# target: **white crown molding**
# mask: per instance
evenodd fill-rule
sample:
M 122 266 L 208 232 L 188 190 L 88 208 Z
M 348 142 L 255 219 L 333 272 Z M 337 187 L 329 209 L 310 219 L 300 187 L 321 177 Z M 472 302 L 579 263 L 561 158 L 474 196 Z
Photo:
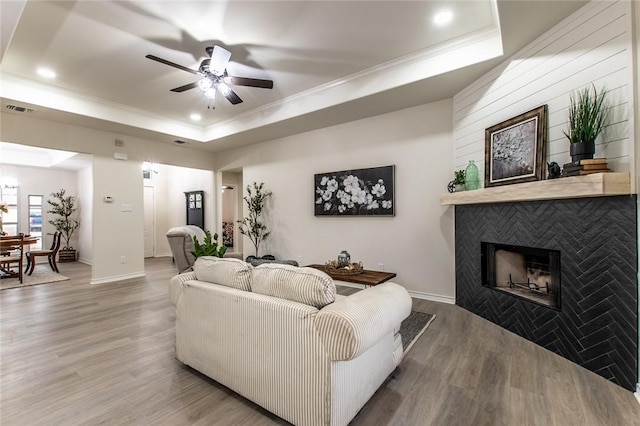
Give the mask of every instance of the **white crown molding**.
M 83 95 L 0 71 L 0 97 L 39 106 L 126 125 L 201 142 L 209 142 L 232 135 L 290 119 L 368 96 L 498 57 L 503 54 L 499 24 L 496 16 L 493 25 L 452 41 L 435 46 L 362 71 L 246 112 L 232 119 L 206 127 L 158 116 L 143 110 L 91 96 Z
M 0 72 L 0 97 L 13 100 L 80 115 L 173 135 L 203 142 L 204 138 L 203 128 L 151 114 L 147 111 L 95 97 L 80 94 L 48 85 L 32 80 L 26 79 L 4 72 Z
M 397 59 L 313 88 L 252 110 L 224 122 L 209 126 L 206 130 L 206 140 L 211 141 L 245 131 L 282 121 L 381 92 L 400 86 L 422 80 L 501 56 L 503 52 L 499 26 L 492 26 L 478 31 L 471 35 L 412 54 Z

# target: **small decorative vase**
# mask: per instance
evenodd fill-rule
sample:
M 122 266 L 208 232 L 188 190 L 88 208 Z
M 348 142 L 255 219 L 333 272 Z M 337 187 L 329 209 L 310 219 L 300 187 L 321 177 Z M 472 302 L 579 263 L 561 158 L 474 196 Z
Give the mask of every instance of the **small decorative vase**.
M 480 185 L 478 167 L 475 165 L 474 160 L 470 160 L 468 165 L 465 170 L 465 182 L 464 186 L 466 191 L 479 189 Z
M 583 142 L 570 143 L 570 153 L 571 159 L 573 164 L 579 164 L 581 159 L 590 159 L 594 158 L 595 150 L 595 141 L 589 141 Z
M 465 185 L 463 184 L 455 184 L 454 187 L 454 192 L 463 192 L 465 189 Z
M 350 255 L 346 250 L 342 250 L 338 256 L 337 262 L 339 267 L 345 267 L 349 265 L 350 263 Z

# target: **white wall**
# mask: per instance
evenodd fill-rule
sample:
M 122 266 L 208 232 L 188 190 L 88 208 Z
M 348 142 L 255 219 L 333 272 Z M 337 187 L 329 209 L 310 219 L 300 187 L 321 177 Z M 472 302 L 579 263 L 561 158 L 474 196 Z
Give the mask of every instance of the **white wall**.
M 440 206 L 439 199 L 451 177 L 452 101 L 447 100 L 272 141 L 251 147 L 221 154 L 217 165 L 220 170 L 242 168 L 244 185 L 262 181 L 273 194 L 268 211 L 267 222 L 272 235 L 261 248 L 261 254 L 271 253 L 279 258 L 300 260 L 303 264 L 322 263 L 336 258 L 341 250 L 348 249 L 354 261 L 362 261 L 366 268 L 375 269 L 383 262 L 385 270 L 397 272 L 396 281 L 417 295 L 452 302 L 454 297 L 453 210 Z M 327 172 L 381 166 L 395 164 L 395 217 L 314 217 L 314 174 Z M 245 238 L 244 255 L 253 254 L 253 245 Z
M 143 206 L 143 189 L 141 167 L 138 162 L 124 161 L 95 156 L 93 164 L 94 197 L 93 202 L 94 219 L 93 236 L 94 258 L 91 284 L 97 284 L 112 281 L 144 276 L 144 252 L 143 233 L 144 229 Z M 108 203 L 103 200 L 107 196 L 112 197 L 114 202 Z
M 77 196 L 78 192 L 76 184 L 76 172 L 63 170 L 53 170 L 45 168 L 17 166 L 5 164 L 2 165 L 3 175 L 15 177 L 17 179 L 19 187 L 19 210 L 18 215 L 19 227 L 18 231 L 24 233 L 29 233 L 29 222 L 28 195 L 43 195 L 43 207 L 42 230 L 44 237 L 43 248 L 49 248 L 52 243 L 53 236 L 45 234 L 56 232 L 54 226 L 48 223 L 53 219 L 57 216 L 46 212 L 51 207 L 47 204 L 47 200 L 51 199 L 51 193 L 57 192 L 61 189 L 65 189 L 67 195 Z M 80 228 L 74 234 L 72 242 L 74 245 L 82 230 Z M 78 201 L 79 212 L 82 207 Z
M 77 197 L 79 209 L 78 212 L 79 214 L 80 226 L 77 231 L 77 243 L 78 259 L 83 262 L 89 264 L 93 264 L 93 242 L 92 238 L 93 220 L 93 169 L 92 166 L 81 170 L 76 173 L 77 187 Z
M 222 194 L 222 215 L 221 220 L 225 222 L 233 222 L 235 214 L 235 205 L 237 197 L 236 196 L 236 190 L 243 190 L 240 188 L 236 188 L 226 188 Z
M 560 166 L 570 161 L 569 144 L 563 133 L 567 128 L 567 110 L 572 92 L 593 83 L 598 88 L 605 87 L 609 92 L 607 98 L 610 104 L 611 122 L 596 143 L 596 157 L 607 157 L 610 168 L 618 172 L 634 172 L 633 127 L 633 57 L 631 5 L 629 1 L 608 2 L 589 3 L 454 97 L 454 169 L 464 168 L 469 160 L 475 160 L 484 177 L 484 129 L 544 104 L 548 104 L 548 126 L 547 161 L 556 161 Z

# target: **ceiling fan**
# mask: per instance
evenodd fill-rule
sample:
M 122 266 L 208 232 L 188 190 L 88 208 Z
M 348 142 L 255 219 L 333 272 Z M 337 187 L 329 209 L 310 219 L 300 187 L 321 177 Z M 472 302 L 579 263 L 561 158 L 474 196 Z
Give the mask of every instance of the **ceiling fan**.
M 228 85 L 246 86 L 269 89 L 273 89 L 273 80 L 268 80 L 242 77 L 228 76 L 226 68 L 231 56 L 231 52 L 217 45 L 206 47 L 207 54 L 210 58 L 203 60 L 197 70 L 192 69 L 166 60 L 153 55 L 146 55 L 146 58 L 204 77 L 201 80 L 172 89 L 173 92 L 182 92 L 197 87 L 201 89 L 210 102 L 208 108 L 215 109 L 214 105 L 216 90 L 220 92 L 231 104 L 237 104 L 243 101 Z

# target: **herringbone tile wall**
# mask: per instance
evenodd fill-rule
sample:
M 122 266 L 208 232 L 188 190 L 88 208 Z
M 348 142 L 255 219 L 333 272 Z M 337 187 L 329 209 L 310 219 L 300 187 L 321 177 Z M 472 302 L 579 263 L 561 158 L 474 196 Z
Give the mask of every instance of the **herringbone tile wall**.
M 624 196 L 528 202 L 456 206 L 455 218 L 456 262 L 456 304 L 546 348 L 630 390 L 634 390 L 637 377 L 638 359 L 638 302 L 636 197 Z M 561 250 L 561 310 L 558 311 L 482 286 L 481 265 L 481 241 Z

